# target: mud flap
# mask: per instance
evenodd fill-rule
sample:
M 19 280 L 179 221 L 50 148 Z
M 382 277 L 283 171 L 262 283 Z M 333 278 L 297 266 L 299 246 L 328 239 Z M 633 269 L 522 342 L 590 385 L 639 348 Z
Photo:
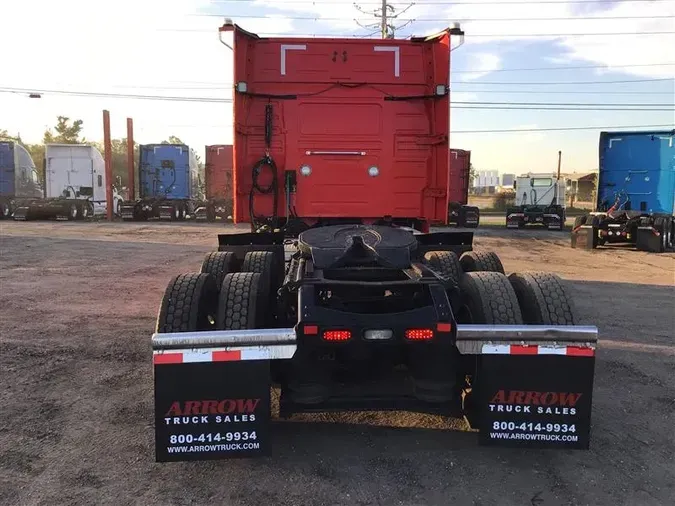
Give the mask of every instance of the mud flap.
M 484 445 L 566 449 L 589 449 L 594 369 L 594 349 L 574 347 L 550 348 L 551 354 L 542 354 L 541 347 L 505 345 L 493 347 L 483 352 L 480 382 L 477 386 L 477 406 L 480 418 L 480 443 Z
M 584 225 L 579 227 L 571 232 L 571 247 L 590 250 L 597 248 L 598 244 L 598 228 L 590 225 Z
M 270 360 L 241 360 L 242 351 L 233 350 L 184 350 L 177 352 L 156 353 L 154 360 L 155 412 L 155 453 L 157 462 L 190 461 L 264 456 L 269 454 L 271 446 L 269 424 L 271 416 L 270 409 Z
M 662 252 L 662 239 L 658 230 L 650 226 L 641 226 L 637 228 L 636 246 L 636 250 L 657 253 Z

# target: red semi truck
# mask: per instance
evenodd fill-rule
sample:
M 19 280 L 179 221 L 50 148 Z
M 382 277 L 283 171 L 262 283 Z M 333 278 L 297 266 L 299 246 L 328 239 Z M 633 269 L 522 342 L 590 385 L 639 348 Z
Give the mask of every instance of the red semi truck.
M 253 224 L 250 232 L 218 235 L 218 250 L 195 262 L 195 270 L 170 279 L 160 306 L 153 341 L 156 460 L 161 461 L 218 459 L 269 455 L 276 430 L 272 423 L 271 388 L 278 389 L 279 417 L 305 412 L 407 410 L 468 419 L 483 444 L 565 449 L 589 447 L 597 328 L 579 325 L 565 284 L 553 274 L 536 272 L 506 274 L 496 253 L 472 250 L 473 231 L 456 230 L 428 233 L 430 225 L 447 223 L 448 196 L 450 28 L 431 36 L 394 39 L 261 38 L 229 22 L 221 28 L 234 52 L 234 220 Z
M 196 220 L 215 221 L 218 217 L 224 220 L 232 218 L 233 210 L 232 179 L 233 167 L 233 145 L 209 145 L 204 148 L 206 152 L 205 175 L 205 187 L 206 201 L 196 209 Z
M 468 198 L 471 164 L 470 160 L 471 152 L 466 150 L 456 149 L 451 149 L 449 161 L 448 216 L 448 220 L 449 224 L 454 224 L 460 227 L 473 228 L 478 227 L 480 215 L 479 210 L 476 206 L 468 206 Z

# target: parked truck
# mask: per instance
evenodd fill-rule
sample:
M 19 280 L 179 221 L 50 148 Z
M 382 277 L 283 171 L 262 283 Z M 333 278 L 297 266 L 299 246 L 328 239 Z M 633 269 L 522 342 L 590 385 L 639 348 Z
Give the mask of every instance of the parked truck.
M 212 222 L 219 218 L 223 220 L 231 219 L 233 212 L 232 179 L 233 155 L 233 145 L 211 145 L 206 147 L 205 182 L 205 190 L 206 200 L 200 203 L 195 210 L 196 219 Z
M 649 131 L 601 132 L 599 144 L 599 174 L 595 212 L 576 217 L 571 236 L 572 247 L 594 249 L 600 246 L 621 244 L 635 247 L 639 250 L 654 252 L 673 251 L 675 235 L 675 129 L 672 130 Z
M 430 224 L 447 222 L 449 78 L 450 38 L 455 29 L 408 39 L 261 38 L 227 22 L 220 36 L 233 34 L 234 60 L 234 216 L 238 223 L 252 223 L 251 232 L 218 235 L 219 246 L 191 271 L 171 278 L 160 305 L 153 342 L 156 461 L 198 460 L 268 455 L 275 432 L 271 422 L 270 387 L 279 388 L 279 416 L 305 412 L 407 410 L 468 419 L 483 444 L 565 449 L 588 448 L 597 328 L 579 325 L 566 285 L 555 275 L 539 272 L 506 274 L 496 253 L 472 250 L 473 231 L 453 229 L 429 234 Z
M 83 144 L 46 144 L 43 165 L 43 193 L 41 197 L 22 200 L 14 209 L 13 216 L 15 220 L 57 219 L 74 220 L 87 219 L 105 214 L 107 209 L 106 196 L 106 181 L 104 161 L 102 155 L 95 147 Z M 114 189 L 113 194 L 114 211 L 120 211 L 123 197 Z
M 469 182 L 470 178 L 471 164 L 470 160 L 471 152 L 466 150 L 456 149 L 450 149 L 449 170 L 450 170 L 448 194 L 448 218 L 449 224 L 453 224 L 460 227 L 475 228 L 479 225 L 480 213 L 478 207 L 468 205 Z
M 204 178 L 204 169 L 199 165 L 194 151 L 184 144 L 150 144 L 139 146 L 139 198 L 123 204 L 121 212 L 123 220 L 146 220 L 155 218 L 173 220 L 183 220 L 190 216 L 194 216 L 198 204 L 204 200 L 203 182 Z
M 0 219 L 10 219 L 17 207 L 33 199 L 38 199 L 42 197 L 43 191 L 39 176 L 32 158 L 29 153 L 21 144 L 11 141 L 0 141 Z
M 515 206 L 507 208 L 506 217 L 506 228 L 522 228 L 528 225 L 540 225 L 552 230 L 563 230 L 566 219 L 566 181 L 551 173 L 528 173 L 528 174 L 516 177 L 515 188 Z

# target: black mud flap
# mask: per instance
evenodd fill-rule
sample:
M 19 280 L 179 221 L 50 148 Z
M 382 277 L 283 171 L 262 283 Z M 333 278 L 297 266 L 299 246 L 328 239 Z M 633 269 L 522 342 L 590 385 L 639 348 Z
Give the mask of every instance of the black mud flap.
M 522 347 L 523 354 L 487 354 L 482 357 L 481 377 L 477 386 L 477 404 L 480 420 L 480 443 L 484 445 L 516 447 L 569 449 L 589 449 L 594 371 L 594 349 L 566 347 L 558 350 L 558 354 L 537 354 L 537 346 Z
M 641 226 L 637 228 L 636 241 L 636 250 L 657 253 L 662 252 L 662 239 L 657 230 L 650 226 Z
M 238 360 L 229 350 L 221 353 L 205 351 L 191 363 L 184 360 L 183 353 L 156 354 L 154 361 L 156 462 L 189 461 L 268 456 L 271 446 L 269 424 L 271 416 L 270 409 L 270 369 L 269 360 Z

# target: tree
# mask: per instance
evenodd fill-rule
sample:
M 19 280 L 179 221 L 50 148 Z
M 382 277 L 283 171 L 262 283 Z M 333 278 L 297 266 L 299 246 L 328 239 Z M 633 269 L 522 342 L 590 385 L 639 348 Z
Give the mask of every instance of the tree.
M 8 131 L 4 129 L 0 129 L 0 140 L 8 141 L 12 141 L 16 142 L 20 144 L 23 144 L 19 133 L 17 136 L 14 136 L 10 135 Z
M 46 130 L 43 137 L 44 144 L 53 143 L 77 144 L 86 142 L 84 138 L 80 138 L 83 126 L 83 120 L 75 120 L 71 122 L 70 118 L 65 116 L 57 116 L 57 125 L 54 127 L 55 133 L 50 129 Z
M 170 135 L 172 136 L 169 136 L 168 140 L 163 140 L 161 144 L 184 144 L 184 143 L 181 139 L 176 136 Z

